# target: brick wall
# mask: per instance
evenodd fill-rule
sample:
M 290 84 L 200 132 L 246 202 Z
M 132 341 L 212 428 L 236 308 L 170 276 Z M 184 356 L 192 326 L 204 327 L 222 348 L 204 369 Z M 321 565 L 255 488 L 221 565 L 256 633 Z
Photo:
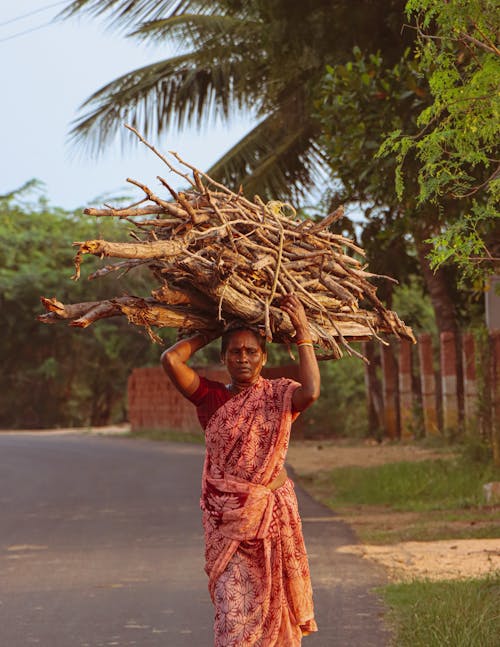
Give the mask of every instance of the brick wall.
M 178 393 L 161 367 L 135 368 L 128 379 L 128 413 L 132 431 L 136 432 L 141 430 L 162 429 L 173 430 L 185 432 L 200 432 L 200 427 L 196 414 L 195 407 Z M 297 379 L 298 371 L 298 366 L 294 365 L 279 367 L 265 368 L 262 375 L 267 378 L 286 377 Z M 225 368 L 221 366 L 195 368 L 199 374 L 210 379 L 227 383 L 229 378 Z M 300 417 L 293 427 L 300 431 Z

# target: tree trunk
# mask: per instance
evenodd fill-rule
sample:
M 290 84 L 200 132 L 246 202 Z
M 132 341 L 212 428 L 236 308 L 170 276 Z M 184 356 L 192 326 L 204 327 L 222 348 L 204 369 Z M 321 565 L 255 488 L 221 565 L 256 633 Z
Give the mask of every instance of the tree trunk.
M 457 321 L 455 309 L 452 297 L 450 293 L 444 271 L 439 268 L 435 270 L 431 269 L 428 256 L 432 248 L 431 244 L 425 241 L 431 234 L 426 232 L 415 232 L 414 237 L 418 256 L 422 273 L 433 307 L 439 332 L 457 332 Z

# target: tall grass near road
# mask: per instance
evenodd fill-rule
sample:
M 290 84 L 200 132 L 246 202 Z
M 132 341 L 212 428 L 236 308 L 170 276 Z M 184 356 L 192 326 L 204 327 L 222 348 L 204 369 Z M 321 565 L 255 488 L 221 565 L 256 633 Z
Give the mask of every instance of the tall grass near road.
M 486 506 L 483 496 L 483 485 L 487 482 L 500 480 L 500 468 L 496 468 L 490 463 L 482 463 L 465 456 L 453 458 L 412 462 L 389 463 L 384 465 L 368 467 L 345 467 L 303 475 L 300 480 L 306 489 L 315 497 L 345 518 L 363 542 L 375 544 L 390 544 L 402 541 L 428 541 L 450 539 L 500 538 L 500 520 L 497 506 Z
M 408 462 L 392 463 L 375 467 L 345 467 L 322 473 L 315 478 L 317 486 L 324 492 L 324 501 L 333 508 L 353 504 L 390 506 L 393 510 L 416 511 L 457 508 L 479 505 L 482 500 L 482 487 L 485 482 L 500 479 L 500 468 L 458 458 L 454 459 L 429 460 L 418 462 Z
M 411 583 L 395 584 L 384 587 L 380 592 L 391 609 L 390 618 L 396 633 L 394 647 L 500 647 L 500 575 L 483 580 L 472 580 L 441 582 L 415 581 Z

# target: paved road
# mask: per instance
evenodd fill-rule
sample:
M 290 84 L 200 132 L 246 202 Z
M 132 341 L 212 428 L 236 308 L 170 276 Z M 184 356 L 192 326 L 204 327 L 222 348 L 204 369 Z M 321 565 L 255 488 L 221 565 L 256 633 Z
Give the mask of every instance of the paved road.
M 0 434 L 0 647 L 99 647 L 103 646 L 174 647 L 212 647 L 212 612 L 203 571 L 202 538 L 198 501 L 203 449 L 194 445 L 163 444 L 87 435 L 54 435 Z M 302 492 L 298 492 L 310 556 L 319 633 L 304 640 L 305 647 L 386 647 L 388 640 L 381 621 L 383 609 L 368 589 L 382 581 L 380 571 L 355 556 L 337 554 L 335 548 L 354 540 L 348 528 Z

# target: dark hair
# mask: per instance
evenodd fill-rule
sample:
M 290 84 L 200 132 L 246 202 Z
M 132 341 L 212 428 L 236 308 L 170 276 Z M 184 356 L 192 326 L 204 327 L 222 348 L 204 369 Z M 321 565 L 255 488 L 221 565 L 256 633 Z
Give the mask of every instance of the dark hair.
M 246 331 L 252 333 L 256 339 L 263 353 L 266 353 L 266 338 L 262 331 L 256 326 L 239 321 L 229 323 L 226 327 L 221 337 L 221 355 L 224 355 L 226 351 L 233 333 L 242 331 Z

